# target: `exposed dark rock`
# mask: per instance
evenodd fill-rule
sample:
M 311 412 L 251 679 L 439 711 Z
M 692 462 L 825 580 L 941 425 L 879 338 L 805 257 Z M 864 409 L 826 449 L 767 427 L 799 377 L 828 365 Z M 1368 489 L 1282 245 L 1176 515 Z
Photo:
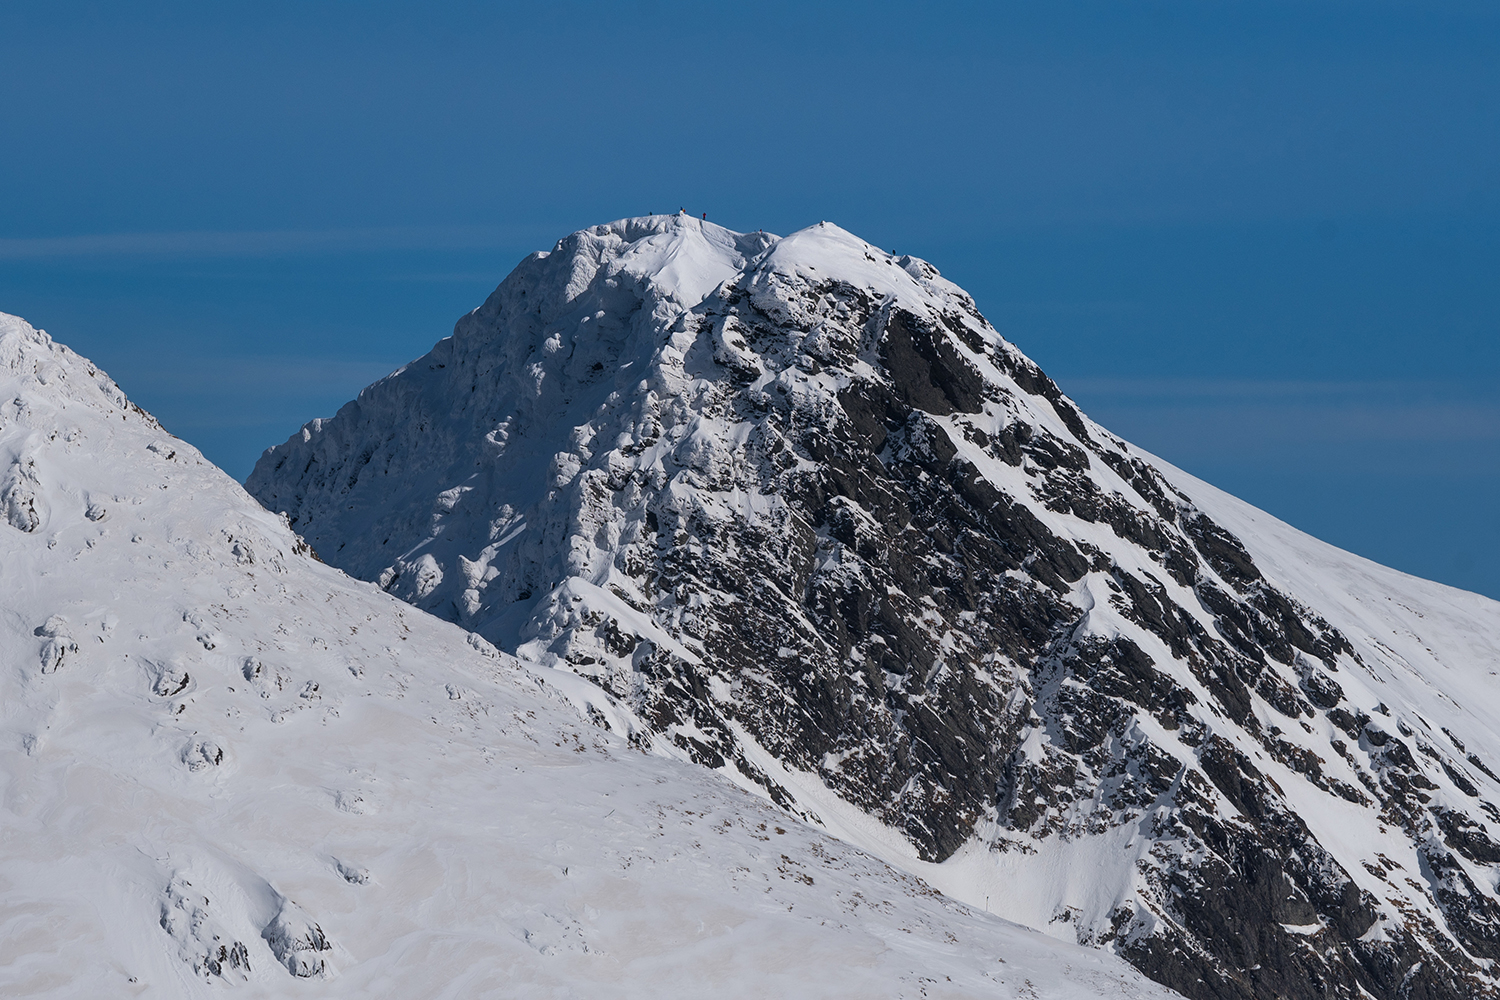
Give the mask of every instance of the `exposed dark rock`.
M 896 393 L 908 405 L 940 416 L 958 411 L 972 413 L 980 412 L 985 386 L 982 378 L 972 365 L 960 356 L 946 337 L 940 337 L 921 319 L 900 309 L 892 310 L 881 345 L 881 359 L 892 380 Z

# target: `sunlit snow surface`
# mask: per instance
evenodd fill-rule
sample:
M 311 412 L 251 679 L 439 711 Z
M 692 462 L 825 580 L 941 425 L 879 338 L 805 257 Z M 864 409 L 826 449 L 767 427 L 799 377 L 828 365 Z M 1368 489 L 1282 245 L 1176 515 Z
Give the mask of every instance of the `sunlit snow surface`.
M 167 434 L 91 364 L 15 318 L 0 315 L 0 858 L 0 996 L 174 996 L 545 997 L 1069 997 L 1169 995 L 1108 954 L 1059 943 L 964 906 L 693 766 L 640 753 L 579 717 L 556 687 L 478 639 L 299 554 L 296 536 L 191 447 Z

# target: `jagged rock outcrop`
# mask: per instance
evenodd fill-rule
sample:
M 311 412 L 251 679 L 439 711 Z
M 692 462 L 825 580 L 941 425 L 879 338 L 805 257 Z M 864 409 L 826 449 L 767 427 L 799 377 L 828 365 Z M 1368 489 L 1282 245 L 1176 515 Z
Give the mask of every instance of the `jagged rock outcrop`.
M 684 753 L 893 858 L 902 850 L 848 817 L 851 805 L 903 836 L 923 877 L 976 903 L 988 884 L 1007 886 L 996 912 L 1117 952 L 1159 981 L 1193 998 L 1494 996 L 1500 927 L 1496 895 L 1500 740 L 1487 705 L 1500 693 L 1500 605 L 1395 574 L 1317 543 L 1136 450 L 1084 417 L 1049 378 L 988 324 L 968 296 L 919 259 L 891 256 L 826 223 L 782 239 L 656 216 L 587 229 L 526 260 L 435 349 L 263 456 L 247 486 L 272 511 L 284 511 L 324 559 L 538 664 L 571 669 L 601 687 L 601 723 L 633 712 L 636 740 Z

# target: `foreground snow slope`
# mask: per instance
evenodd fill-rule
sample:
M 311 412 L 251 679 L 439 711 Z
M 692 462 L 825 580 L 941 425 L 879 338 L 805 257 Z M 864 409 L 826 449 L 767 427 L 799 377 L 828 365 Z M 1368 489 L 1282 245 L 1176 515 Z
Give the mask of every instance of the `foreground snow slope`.
M 0 728 L 0 995 L 18 996 L 238 996 L 478 997 L 693 996 L 794 997 L 1166 997 L 1118 959 L 1057 942 L 969 909 L 690 765 L 644 755 L 581 719 L 554 689 L 481 640 L 312 560 L 283 522 L 132 404 L 101 371 L 19 320 L 0 314 Z
M 247 486 L 333 563 L 538 664 L 592 679 L 597 720 L 641 742 L 687 755 L 965 899 L 1070 940 L 1112 949 L 1181 993 L 1206 998 L 1494 996 L 1500 959 L 1500 719 L 1500 604 L 1385 570 L 1317 542 L 1140 452 L 1083 416 L 1050 379 L 986 322 L 970 297 L 923 261 L 891 255 L 828 223 L 790 235 L 738 234 L 682 216 L 628 219 L 578 232 L 526 260 L 435 349 L 263 456 Z

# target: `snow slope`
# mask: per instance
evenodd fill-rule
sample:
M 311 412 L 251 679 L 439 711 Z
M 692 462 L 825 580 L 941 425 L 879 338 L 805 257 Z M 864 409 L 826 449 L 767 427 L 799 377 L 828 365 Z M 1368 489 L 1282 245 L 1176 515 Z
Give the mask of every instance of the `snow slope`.
M 962 898 L 1067 939 L 1113 950 L 1191 997 L 1494 996 L 1500 959 L 1499 731 L 1494 724 L 1500 604 L 1385 570 L 1316 542 L 1132 447 L 1089 420 L 928 263 L 887 253 L 828 223 L 784 237 L 736 233 L 680 216 L 625 220 L 578 232 L 526 260 L 435 349 L 264 455 L 246 486 L 333 563 L 542 667 L 574 672 L 599 688 L 572 692 L 603 724 L 641 744 L 694 759 Z
M 1113 957 L 1052 941 L 951 900 L 691 765 L 643 753 L 581 719 L 559 689 L 480 639 L 314 561 L 285 523 L 130 402 L 100 370 L 15 317 L 0 315 L 0 713 L 0 996 L 369 996 L 1167 997 Z

